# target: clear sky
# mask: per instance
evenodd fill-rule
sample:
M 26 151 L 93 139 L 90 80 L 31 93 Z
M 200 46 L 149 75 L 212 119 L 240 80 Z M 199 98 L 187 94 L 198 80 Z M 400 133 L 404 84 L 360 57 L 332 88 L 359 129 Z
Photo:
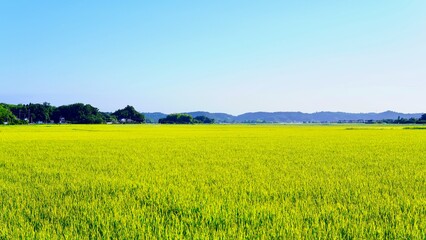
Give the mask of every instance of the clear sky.
M 223 1 L 56 1 L 2 0 L 0 4 L 0 102 L 14 103 L 47 102 L 58 105 L 80 102 L 92 104 L 103 111 L 112 111 L 130 104 L 140 111 L 161 111 L 166 113 L 202 110 L 235 114 L 252 111 L 299 111 L 310 112 L 321 111 L 376 112 L 390 110 L 405 112 L 425 112 L 426 68 L 426 0 L 396 0 L 318 1 L 314 0 L 272 1 L 227 0 Z

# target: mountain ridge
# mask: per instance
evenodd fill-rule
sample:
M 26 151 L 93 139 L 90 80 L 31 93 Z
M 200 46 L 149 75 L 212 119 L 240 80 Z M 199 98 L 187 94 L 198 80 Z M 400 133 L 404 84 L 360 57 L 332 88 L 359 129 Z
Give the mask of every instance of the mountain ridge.
M 225 113 L 214 113 L 203 111 L 183 112 L 194 117 L 199 116 L 204 116 L 215 119 L 219 123 L 235 123 L 254 122 L 277 123 L 290 123 L 313 122 L 334 122 L 357 121 L 367 121 L 372 120 L 374 121 L 387 119 L 410 118 L 419 118 L 423 113 L 402 113 L 388 110 L 383 112 L 354 113 L 335 111 L 337 112 L 329 111 L 323 111 L 311 113 L 305 113 L 298 111 L 289 111 L 265 112 L 261 111 L 255 112 L 249 112 L 238 115 L 233 115 Z M 168 115 L 160 112 L 143 112 L 146 118 L 153 122 L 157 123 L 159 119 Z

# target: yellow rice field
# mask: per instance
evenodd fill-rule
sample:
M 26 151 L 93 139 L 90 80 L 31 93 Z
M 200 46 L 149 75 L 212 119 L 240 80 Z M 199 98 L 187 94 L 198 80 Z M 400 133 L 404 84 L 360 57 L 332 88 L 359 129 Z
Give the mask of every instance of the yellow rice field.
M 332 126 L 280 125 L 190 125 L 186 126 L 172 125 L 41 125 L 37 126 L 0 126 L 0 239 L 30 238 L 49 239 L 63 238 L 74 239 L 112 238 L 125 239 L 146 238 L 227 239 L 291 239 L 298 238 L 387 239 L 391 238 L 426 239 L 426 129 L 395 126 L 336 125 Z

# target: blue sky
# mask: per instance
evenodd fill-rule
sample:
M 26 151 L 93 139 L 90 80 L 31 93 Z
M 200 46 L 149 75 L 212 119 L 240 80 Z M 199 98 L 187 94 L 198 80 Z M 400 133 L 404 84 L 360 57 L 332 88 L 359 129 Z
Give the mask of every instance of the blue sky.
M 79 102 L 89 103 L 104 111 L 112 111 L 129 104 L 141 111 L 179 112 L 201 110 L 236 114 L 252 111 L 334 111 L 365 112 L 393 110 L 404 112 L 425 112 L 426 68 L 426 1 L 367 0 L 351 1 L 114 1 L 18 1 L 0 1 L 0 101 L 9 103 L 48 102 L 57 105 Z

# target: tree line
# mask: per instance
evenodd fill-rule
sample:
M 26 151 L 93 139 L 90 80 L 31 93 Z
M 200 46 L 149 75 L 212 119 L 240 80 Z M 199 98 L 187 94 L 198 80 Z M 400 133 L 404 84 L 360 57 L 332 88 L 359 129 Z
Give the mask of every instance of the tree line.
M 8 122 L 8 124 L 42 123 L 63 123 L 86 124 L 96 124 L 110 122 L 118 122 L 123 121 L 137 123 L 142 123 L 146 121 L 144 115 L 138 112 L 131 106 L 127 106 L 123 109 L 120 109 L 112 113 L 100 112 L 99 109 L 89 104 L 78 103 L 56 107 L 46 103 L 40 104 L 19 104 L 15 105 L 11 104 L 0 104 L 0 122 Z
M 168 115 L 164 118 L 159 119 L 158 123 L 163 124 L 198 124 L 202 123 L 203 124 L 211 124 L 215 122 L 215 120 L 207 117 L 205 116 L 196 116 L 194 119 L 191 115 L 187 114 L 177 113 L 179 114 L 170 114 Z
M 374 121 L 372 120 L 366 123 L 375 123 L 398 124 L 426 124 L 426 114 L 424 114 L 419 118 L 403 118 L 399 117 L 396 119 L 388 119 L 378 120 Z
M 56 107 L 46 102 L 41 104 L 37 103 L 23 104 L 10 104 L 0 103 L 0 123 L 15 124 L 42 123 L 60 123 L 83 124 L 121 123 L 143 123 L 147 122 L 144 115 L 136 110 L 133 106 L 127 106 L 112 113 L 99 111 L 99 109 L 89 104 L 78 103 Z M 211 119 L 204 116 L 193 117 L 187 114 L 169 114 L 165 119 L 160 119 L 159 123 L 176 124 L 189 124 L 210 123 L 214 123 L 214 119 Z

